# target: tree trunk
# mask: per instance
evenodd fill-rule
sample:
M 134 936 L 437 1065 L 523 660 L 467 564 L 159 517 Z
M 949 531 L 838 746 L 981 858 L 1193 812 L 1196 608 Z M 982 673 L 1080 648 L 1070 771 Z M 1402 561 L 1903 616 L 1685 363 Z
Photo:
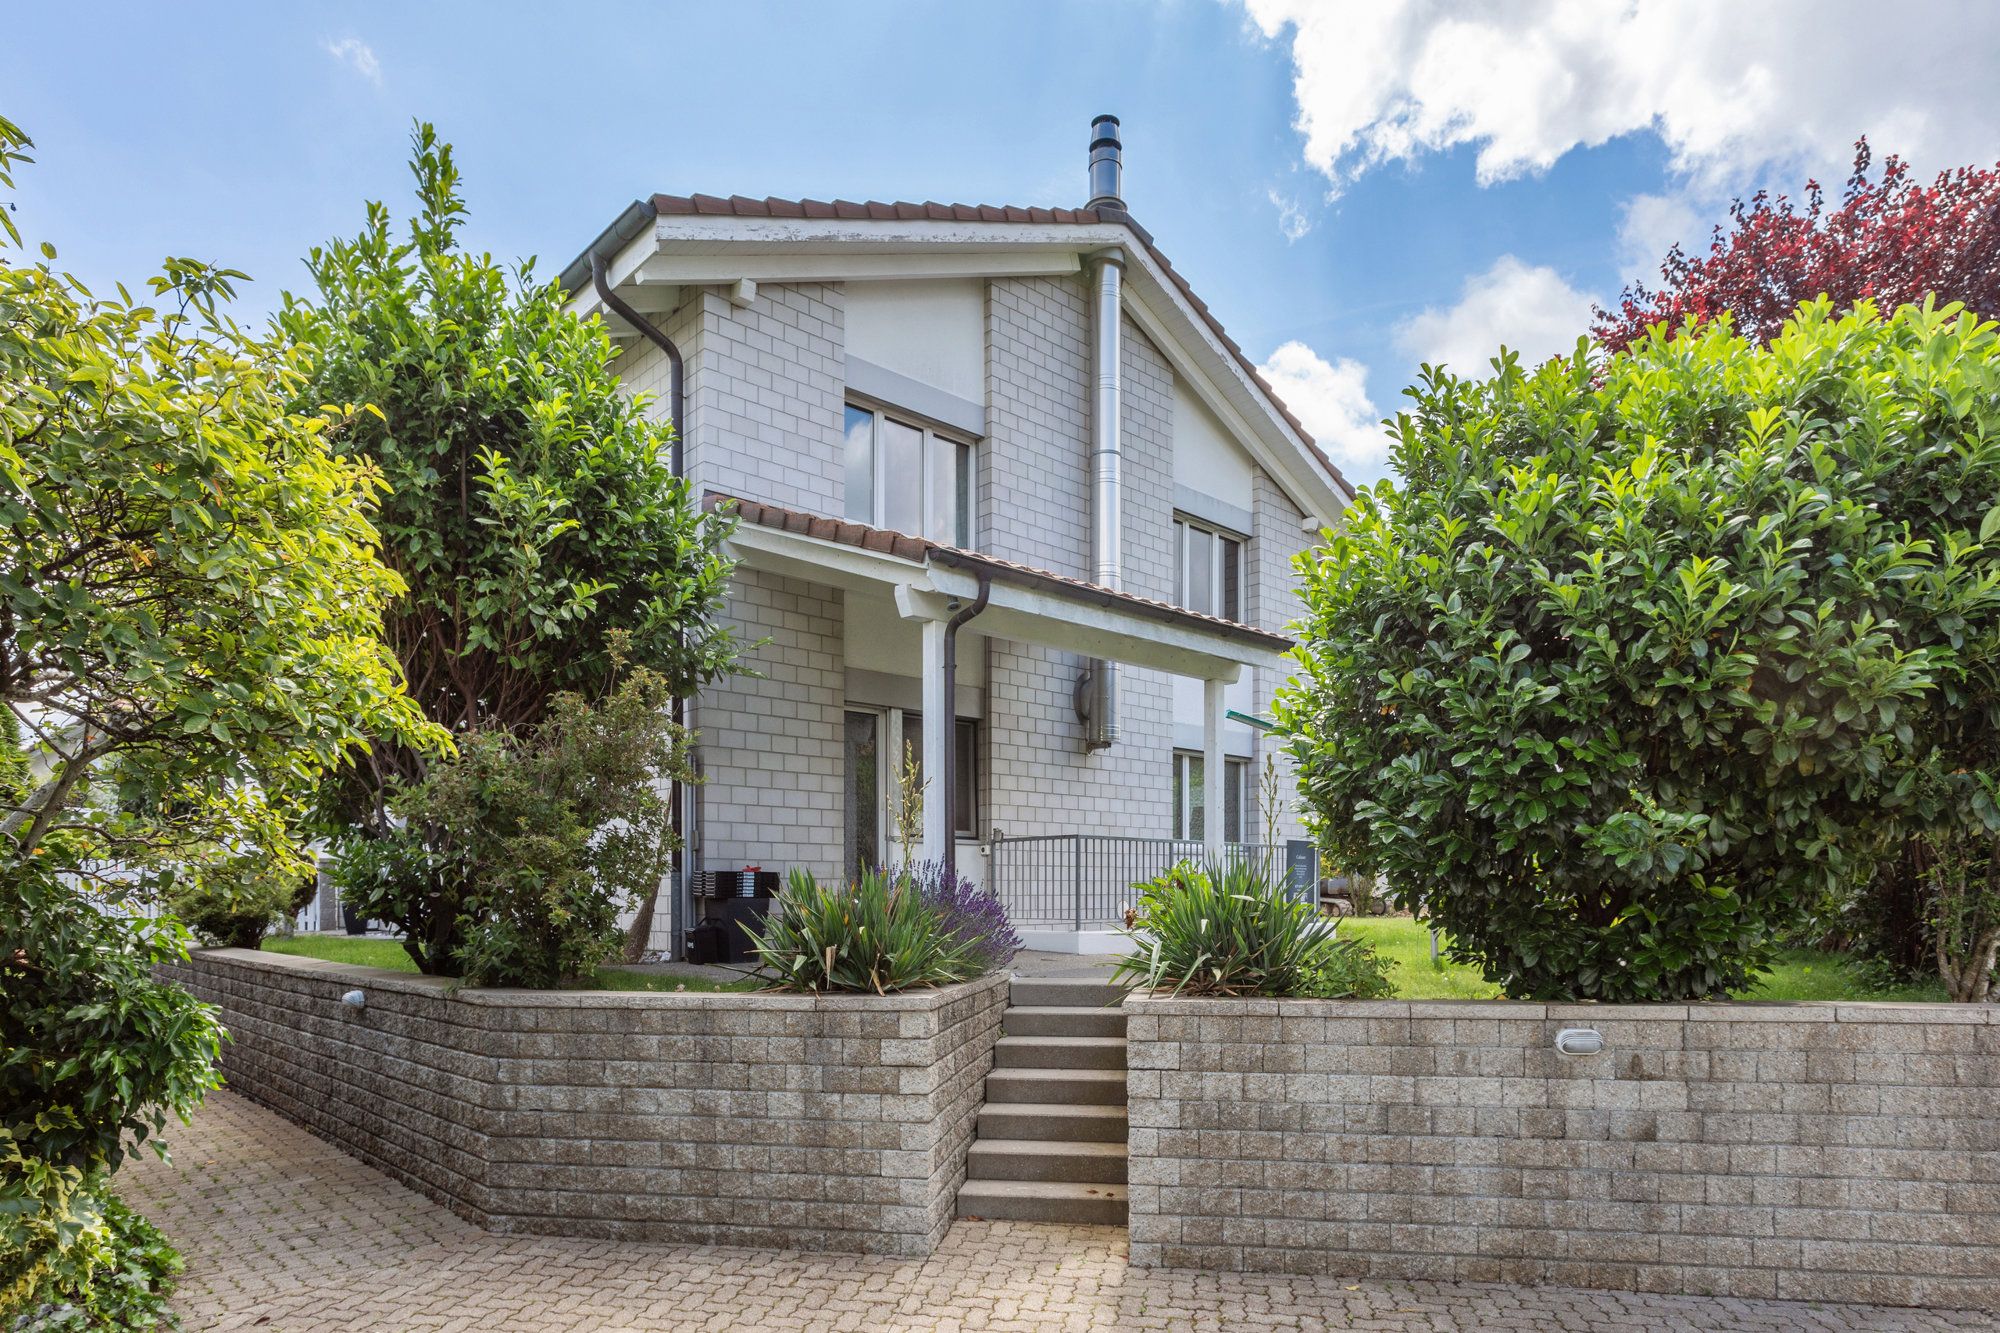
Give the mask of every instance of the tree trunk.
M 627 932 L 623 953 L 623 961 L 629 964 L 640 963 L 648 946 L 660 890 L 656 888 L 653 892 L 644 896 L 633 921 Z

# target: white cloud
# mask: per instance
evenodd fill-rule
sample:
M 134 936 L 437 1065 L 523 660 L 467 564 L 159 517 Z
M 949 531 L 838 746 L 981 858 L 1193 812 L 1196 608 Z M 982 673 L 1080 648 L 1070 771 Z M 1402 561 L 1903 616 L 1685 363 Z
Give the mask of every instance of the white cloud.
M 1366 367 L 1346 357 L 1330 363 L 1296 339 L 1279 346 L 1258 368 L 1280 397 L 1350 481 L 1360 485 L 1384 475 L 1391 441 L 1380 422 L 1383 415 L 1371 402 L 1366 387 Z
M 1483 376 L 1490 373 L 1488 362 L 1503 345 L 1520 353 L 1524 363 L 1533 364 L 1573 350 L 1578 337 L 1588 333 L 1592 317 L 1592 296 L 1569 285 L 1552 267 L 1528 265 L 1507 254 L 1484 273 L 1466 279 L 1457 303 L 1445 309 L 1429 308 L 1403 322 L 1394 333 L 1395 346 L 1413 363 L 1444 363 L 1460 375 Z
M 1890 13 L 1872 0 L 1524 0 L 1496 6 L 1472 0 L 1243 0 L 1253 21 L 1268 39 L 1290 32 L 1299 127 L 1306 136 L 1305 157 L 1339 187 L 1373 167 L 1463 145 L 1477 146 L 1477 175 L 1484 184 L 1544 170 L 1569 151 L 1642 130 L 1659 134 L 1677 172 L 1711 192 L 1753 189 L 1761 169 L 1782 164 L 1844 176 L 1854 138 L 1866 132 L 1879 153 L 1897 152 L 1927 170 L 2000 159 L 2000 99 L 1972 96 L 2000 63 L 2000 5 L 1937 0 L 1903 0 Z
M 1296 242 L 1312 230 L 1313 222 L 1300 203 L 1279 193 L 1275 188 L 1268 192 L 1269 201 L 1278 212 L 1280 230 L 1288 242 Z
M 1669 249 L 1678 242 L 1694 253 L 1707 235 L 1706 213 L 1685 197 L 1640 194 L 1624 202 L 1618 237 L 1618 257 L 1620 276 L 1625 282 L 1640 281 L 1655 287 L 1661 281 L 1660 266 Z
M 349 66 L 364 78 L 379 87 L 383 83 L 379 60 L 370 46 L 361 40 L 351 37 L 333 41 L 324 41 L 322 45 L 324 50 L 338 61 Z

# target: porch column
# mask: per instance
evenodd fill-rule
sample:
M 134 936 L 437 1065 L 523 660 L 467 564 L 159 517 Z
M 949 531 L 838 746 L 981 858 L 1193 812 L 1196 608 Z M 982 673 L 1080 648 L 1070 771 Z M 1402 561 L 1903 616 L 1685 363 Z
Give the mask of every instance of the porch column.
M 1224 775 L 1223 730 L 1227 681 L 1212 678 L 1204 681 L 1203 740 L 1204 765 L 1203 770 L 1204 848 L 1210 859 L 1219 857 L 1224 845 L 1225 828 L 1223 806 Z
M 923 837 L 920 860 L 942 861 L 951 832 L 951 814 L 942 797 L 946 784 L 943 776 L 947 767 L 946 744 L 955 720 L 954 702 L 946 697 L 944 662 L 946 622 L 927 618 L 922 623 L 922 689 L 924 789 L 922 793 Z

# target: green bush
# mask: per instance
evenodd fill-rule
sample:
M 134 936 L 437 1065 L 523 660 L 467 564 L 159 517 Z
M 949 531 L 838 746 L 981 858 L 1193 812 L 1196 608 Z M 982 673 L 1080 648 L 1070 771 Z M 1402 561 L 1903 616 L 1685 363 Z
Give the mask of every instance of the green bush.
M 167 908 L 203 942 L 226 947 L 255 949 L 270 930 L 299 911 L 302 886 L 313 882 L 293 867 L 260 855 L 233 857 L 219 865 L 200 869 L 167 892 Z
M 1993 326 L 1948 311 L 1906 308 L 1884 321 L 1866 304 L 1837 321 L 1822 302 L 1761 350 L 1718 325 L 1648 338 L 1608 361 L 1586 351 L 1527 372 L 1509 355 L 1484 382 L 1428 369 L 1396 426 L 1395 464 L 1404 480 L 1365 491 L 1332 541 L 1301 559 L 1306 601 L 1301 679 L 1278 700 L 1312 821 L 1339 865 L 1385 875 L 1390 891 L 1449 931 L 1455 953 L 1515 997 L 1656 1000 L 1717 996 L 1744 985 L 1809 910 L 1870 881 L 1875 859 L 1925 822 L 1992 826 L 1971 774 L 1995 768 L 2000 562 L 1978 543 L 2000 529 L 2000 357 Z
M 1127 924 L 1135 948 L 1118 961 L 1113 978 L 1130 986 L 1197 996 L 1279 996 L 1321 998 L 1375 998 L 1391 993 L 1387 967 L 1365 943 L 1338 936 L 1337 922 L 1287 893 L 1283 883 L 1253 864 L 1239 862 L 1204 868 L 1183 862 L 1159 878 L 1140 885 L 1139 905 Z
M 9 1328 L 12 1333 L 88 1333 L 95 1330 L 138 1330 L 176 1327 L 177 1321 L 167 1305 L 184 1265 L 181 1257 L 157 1228 L 109 1194 L 101 1194 L 97 1219 L 69 1249 Z M 0 1307 L 0 1320 L 8 1313 Z
M 185 933 L 175 922 L 129 921 L 79 901 L 58 875 L 30 875 L 0 897 L 0 1311 L 42 1304 L 58 1282 L 75 1289 L 105 1262 L 106 1183 L 125 1158 L 144 1144 L 159 1149 L 158 1134 L 171 1116 L 186 1116 L 220 1080 L 213 1067 L 222 1034 L 214 1012 L 181 989 L 152 979 L 155 966 L 185 958 Z
M 461 737 L 457 757 L 433 763 L 423 781 L 394 785 L 389 809 L 395 821 L 385 836 L 349 841 L 335 865 L 343 902 L 370 919 L 389 921 L 403 931 L 405 949 L 424 972 L 458 975 L 475 985 L 549 987 L 587 976 L 619 950 L 618 915 L 636 895 L 657 890 L 673 847 L 664 792 L 668 781 L 689 780 L 684 732 L 670 720 L 667 681 L 649 670 L 633 667 L 606 697 L 594 703 L 567 692 L 554 697 L 542 722 L 523 739 L 496 729 Z
M 836 991 L 885 993 L 953 984 L 973 979 L 988 971 L 992 942 L 981 933 L 956 930 L 911 874 L 868 871 L 853 885 L 822 885 L 806 870 L 793 870 L 752 946 L 773 989 L 808 992 Z

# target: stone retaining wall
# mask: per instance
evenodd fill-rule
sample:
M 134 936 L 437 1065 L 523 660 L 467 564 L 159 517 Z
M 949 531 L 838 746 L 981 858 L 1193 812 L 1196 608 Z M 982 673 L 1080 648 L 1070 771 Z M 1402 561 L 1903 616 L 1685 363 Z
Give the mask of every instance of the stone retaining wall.
M 254 951 L 210 949 L 163 973 L 219 1007 L 233 1039 L 223 1049 L 229 1085 L 491 1230 L 694 1243 L 927 1255 L 948 1231 L 1007 994 L 1006 977 L 891 997 L 457 990 L 445 980 Z M 343 1006 L 342 993 L 363 989 L 365 1008 Z
M 2000 1308 L 2000 1007 L 1851 1004 L 1598 1006 L 1519 1003 L 1128 999 L 1131 1261 L 1152 1266 L 1560 1284 L 1657 1292 Z M 1602 1034 L 1602 1054 L 1569 1057 L 1552 1049 L 1557 1031 L 1574 1026 Z

